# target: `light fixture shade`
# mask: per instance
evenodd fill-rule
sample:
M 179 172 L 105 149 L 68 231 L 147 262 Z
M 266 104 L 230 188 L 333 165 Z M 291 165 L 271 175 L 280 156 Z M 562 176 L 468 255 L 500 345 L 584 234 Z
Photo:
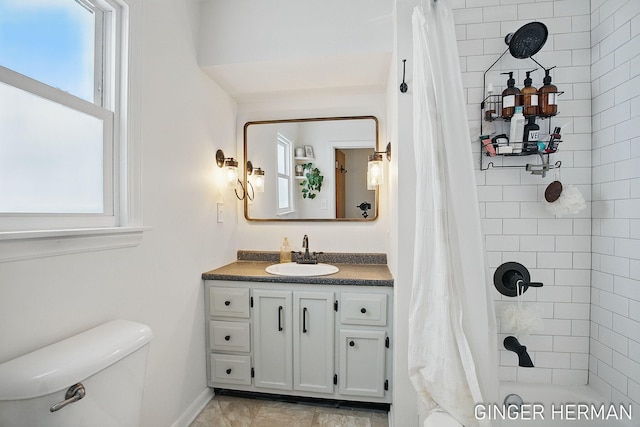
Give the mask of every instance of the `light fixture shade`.
M 375 153 L 369 156 L 368 166 L 367 173 L 367 188 L 370 190 L 375 190 L 377 186 L 384 184 L 384 165 L 382 159 L 382 155 Z
M 367 190 L 375 191 L 377 188 L 377 186 L 373 184 L 372 185 L 372 180 L 370 179 L 370 175 L 368 171 L 367 174 Z
M 255 168 L 253 171 L 253 175 L 255 176 L 254 181 L 254 187 L 256 192 L 260 192 L 260 193 L 264 192 L 265 182 L 265 172 L 260 168 Z
M 237 184 L 238 178 L 238 162 L 232 159 L 225 160 L 224 167 L 225 184 L 228 189 L 235 189 Z

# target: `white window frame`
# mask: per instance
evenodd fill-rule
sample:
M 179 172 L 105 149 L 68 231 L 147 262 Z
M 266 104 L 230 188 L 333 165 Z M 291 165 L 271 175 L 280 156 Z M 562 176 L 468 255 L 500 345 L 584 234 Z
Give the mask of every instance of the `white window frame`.
M 277 146 L 281 146 L 285 147 L 285 156 L 286 162 L 285 169 L 285 173 L 279 173 L 280 168 L 278 164 L 279 160 L 276 149 L 277 178 L 276 190 L 278 191 L 278 199 L 277 215 L 281 216 L 293 213 L 295 209 L 293 205 L 293 196 L 292 198 L 294 184 L 293 179 L 293 169 L 292 165 L 293 161 L 293 143 L 281 134 L 277 132 Z M 285 178 L 288 182 L 288 195 L 287 193 L 288 204 L 288 208 L 280 208 L 279 203 L 280 196 L 279 191 L 280 188 L 279 183 L 280 178 Z
M 136 246 L 141 242 L 143 229 L 140 202 L 140 129 L 138 125 L 140 114 L 140 75 L 139 32 L 142 24 L 141 15 L 142 0 L 84 0 L 85 5 L 96 5 L 98 9 L 105 10 L 104 28 L 96 27 L 108 42 L 104 44 L 108 49 L 100 56 L 105 62 L 96 72 L 105 73 L 103 81 L 114 83 L 94 88 L 98 105 L 87 102 L 0 66 L 0 80 L 15 87 L 104 120 L 106 130 L 105 137 L 111 140 L 114 144 L 104 144 L 106 158 L 111 159 L 105 178 L 110 178 L 104 190 L 111 195 L 103 215 L 46 215 L 22 215 L 8 214 L 0 217 L 5 224 L 0 234 L 0 262 L 105 249 Z M 6 227 L 6 220 L 11 220 L 11 226 Z

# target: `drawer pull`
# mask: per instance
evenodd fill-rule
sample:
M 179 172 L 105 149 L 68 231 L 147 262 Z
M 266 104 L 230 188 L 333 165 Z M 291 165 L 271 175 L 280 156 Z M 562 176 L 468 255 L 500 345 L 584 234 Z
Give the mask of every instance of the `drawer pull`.
M 230 335 L 227 335 L 224 337 L 225 341 L 230 341 L 230 337 L 231 339 Z
M 230 300 L 226 300 L 224 303 L 225 306 L 230 306 L 231 302 Z
M 230 375 L 232 371 L 230 368 L 226 370 L 226 374 L 229 375 Z
M 366 308 L 362 307 L 364 308 L 361 308 L 360 312 L 363 314 L 365 314 L 367 312 Z
M 352 339 L 349 343 L 349 346 L 354 347 L 355 345 L 355 343 Z

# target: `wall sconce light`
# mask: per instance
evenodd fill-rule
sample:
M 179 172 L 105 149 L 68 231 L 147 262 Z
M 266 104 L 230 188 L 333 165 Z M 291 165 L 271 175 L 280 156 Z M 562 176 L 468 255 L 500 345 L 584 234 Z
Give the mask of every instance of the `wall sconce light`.
M 265 173 L 262 169 L 258 167 L 254 167 L 251 161 L 247 161 L 246 167 L 247 177 L 247 189 L 251 188 L 252 192 L 252 195 L 247 194 L 248 200 L 253 200 L 255 196 L 255 192 L 264 192 L 265 179 L 264 178 Z M 253 183 L 249 180 L 249 176 L 254 176 Z
M 235 159 L 231 157 L 227 158 L 222 150 L 218 149 L 216 152 L 216 162 L 217 166 L 224 169 L 224 176 L 225 184 L 226 188 L 234 190 L 236 196 L 239 200 L 243 200 L 246 193 L 243 186 L 241 181 L 238 178 L 238 163 Z M 239 195 L 237 189 L 239 183 L 242 190 L 242 196 Z
M 256 192 L 260 192 L 260 193 L 264 192 L 265 182 L 265 171 L 258 167 L 254 169 L 253 170 L 253 175 L 255 176 L 254 181 L 254 187 Z
M 217 166 L 224 169 L 224 176 L 226 187 L 229 189 L 235 189 L 238 178 L 238 163 L 233 157 L 226 158 L 222 150 L 218 149 L 216 152 L 216 162 Z
M 391 146 L 389 141 L 385 151 L 375 151 L 368 157 L 367 180 L 367 190 L 375 190 L 380 185 L 384 184 L 384 167 L 382 154 L 386 154 L 387 160 L 391 161 Z

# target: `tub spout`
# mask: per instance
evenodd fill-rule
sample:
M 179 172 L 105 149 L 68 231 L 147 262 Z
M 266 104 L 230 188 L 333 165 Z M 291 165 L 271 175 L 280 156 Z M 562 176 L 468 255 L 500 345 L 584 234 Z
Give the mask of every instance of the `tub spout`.
M 534 367 L 531 359 L 526 350 L 526 346 L 521 345 L 516 337 L 512 336 L 507 336 L 503 342 L 505 349 L 515 352 L 518 356 L 519 360 L 519 367 Z

